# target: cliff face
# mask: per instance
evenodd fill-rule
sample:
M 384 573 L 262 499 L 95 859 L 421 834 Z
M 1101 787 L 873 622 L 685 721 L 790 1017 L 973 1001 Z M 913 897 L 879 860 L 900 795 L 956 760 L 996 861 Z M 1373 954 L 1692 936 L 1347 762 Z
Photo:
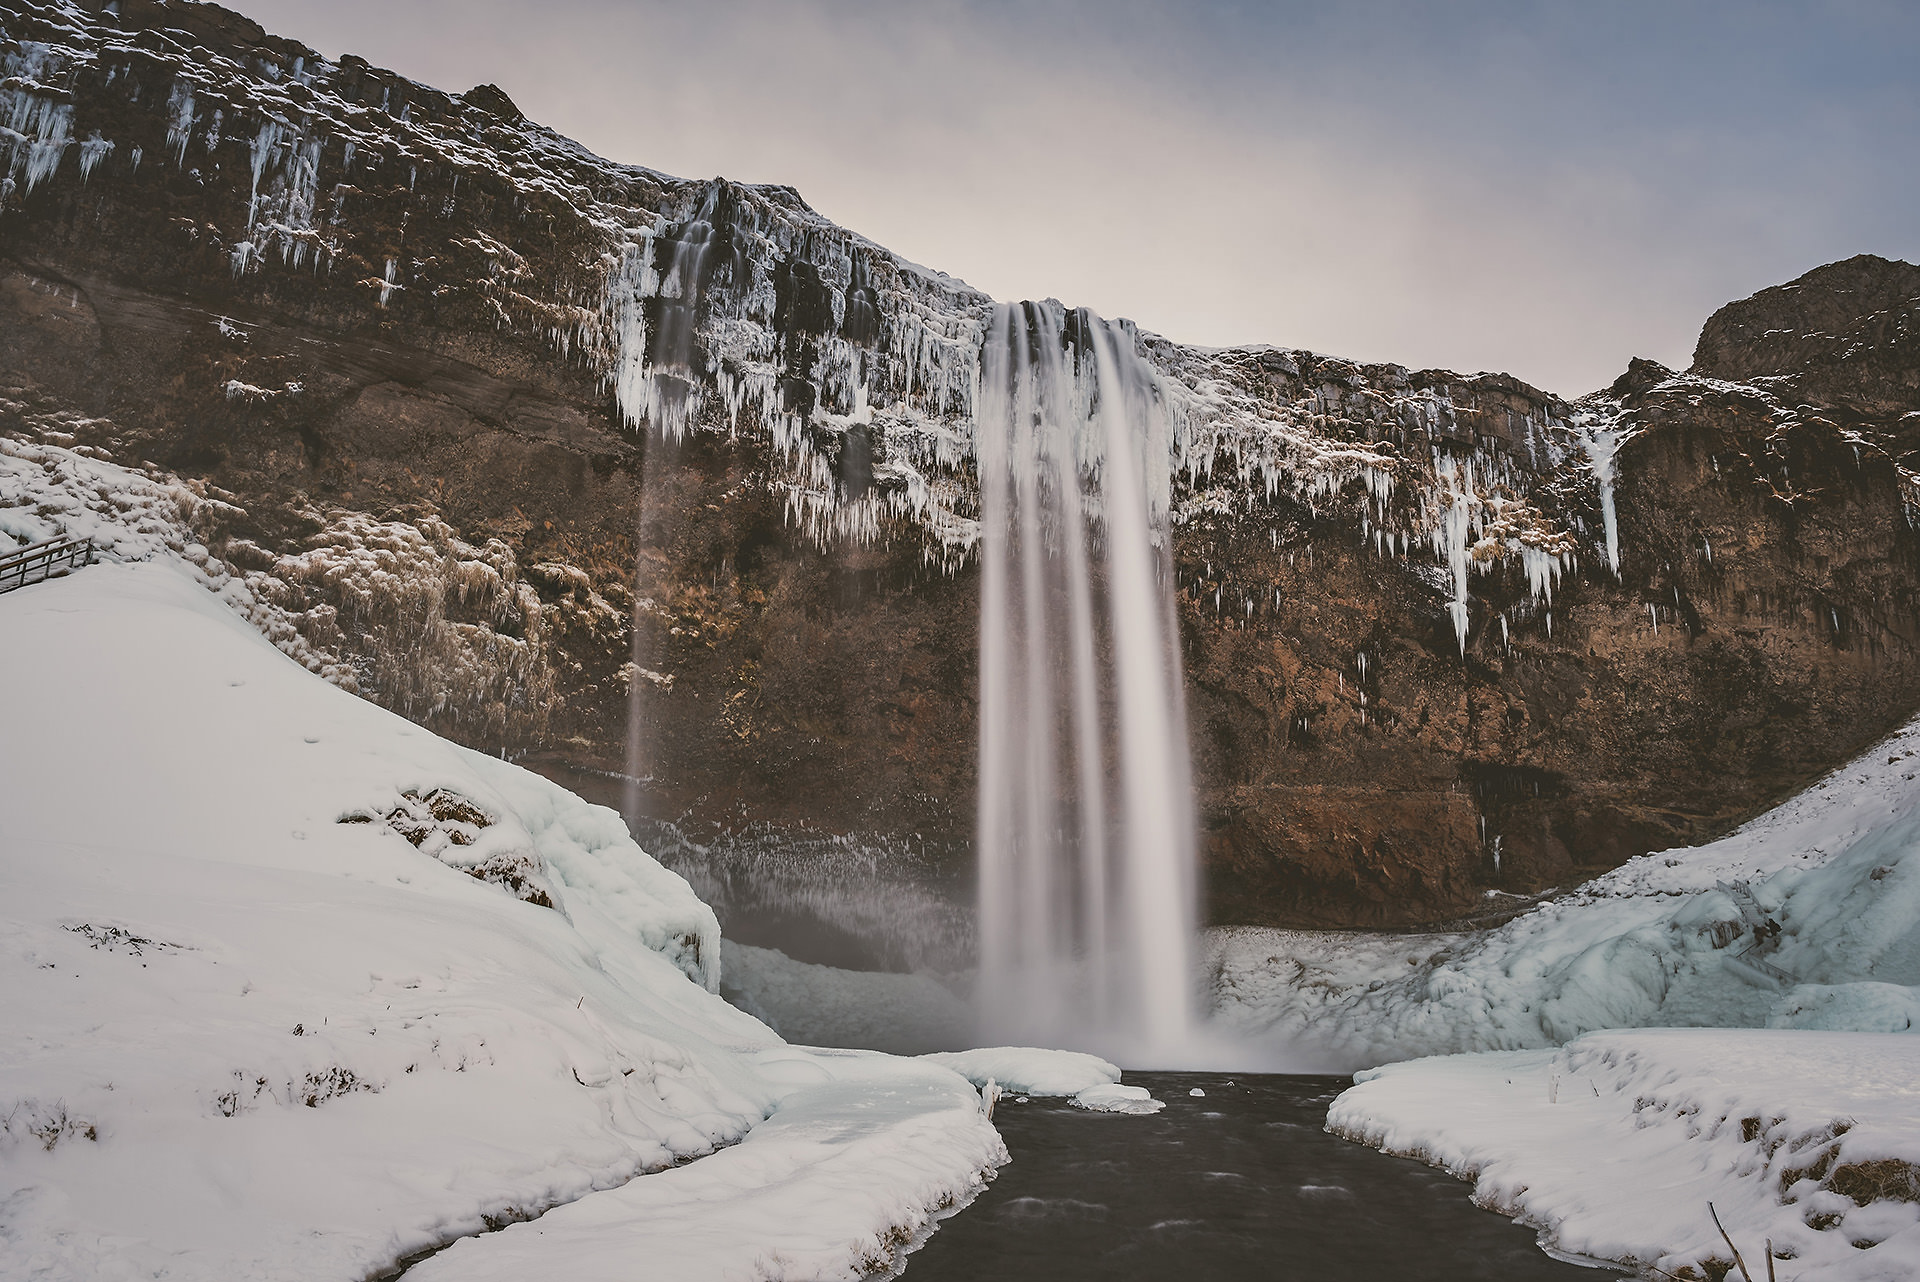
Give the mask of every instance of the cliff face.
M 1751 298 L 1728 304 L 1707 320 L 1696 349 L 1692 372 L 1706 377 L 1766 384 L 1785 400 L 1820 405 L 1884 429 L 1891 424 L 1909 434 L 1920 427 L 1920 267 L 1864 255 L 1816 269 L 1796 281 L 1760 291 Z M 1911 442 L 1900 453 L 1901 462 L 1910 464 Z
M 977 579 L 971 406 L 988 298 L 822 220 L 790 189 L 684 180 L 602 160 L 524 118 L 497 88 L 447 96 L 349 58 L 334 63 L 213 6 L 139 0 L 103 7 L 0 0 L 0 142 L 10 164 L 0 203 L 0 435 L 147 464 L 198 489 L 191 520 L 209 558 L 256 575 L 301 634 L 300 652 L 339 681 L 456 739 L 542 761 L 645 774 L 654 813 L 918 836 L 961 865 L 973 809 Z M 1170 469 L 1178 590 L 1213 914 L 1217 919 L 1366 923 L 1428 921 L 1727 826 L 1856 751 L 1920 704 L 1915 602 L 1916 268 L 1861 257 L 1724 309 L 1708 323 L 1691 373 L 1638 363 L 1608 391 L 1572 404 L 1505 377 L 1370 366 L 1271 347 L 1200 352 L 1142 333 L 1176 429 Z

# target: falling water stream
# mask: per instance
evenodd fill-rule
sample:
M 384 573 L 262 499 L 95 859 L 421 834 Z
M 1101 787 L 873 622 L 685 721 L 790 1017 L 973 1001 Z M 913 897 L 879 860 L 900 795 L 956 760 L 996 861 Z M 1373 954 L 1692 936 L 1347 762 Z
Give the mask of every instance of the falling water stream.
M 978 988 L 982 1032 L 991 1040 L 1078 1046 L 1139 1064 L 1162 1062 L 1179 1048 L 1193 1025 L 1189 956 L 1193 919 L 1193 815 L 1181 677 L 1170 587 L 1170 426 L 1158 378 L 1136 354 L 1132 330 L 1052 301 L 997 307 L 982 354 L 975 429 L 982 516 L 981 712 L 978 836 L 981 961 Z
M 647 698 L 652 684 L 664 679 L 652 669 L 660 661 L 652 621 L 649 581 L 665 583 L 665 575 L 651 575 L 649 561 L 664 550 L 661 526 L 674 517 L 671 504 L 663 501 L 669 461 L 699 412 L 702 381 L 696 358 L 696 315 L 715 237 L 713 221 L 716 193 L 711 190 L 694 216 L 630 248 L 614 289 L 613 319 L 620 338 L 620 357 L 614 373 L 616 398 L 628 427 L 648 429 L 648 451 L 641 473 L 635 544 L 635 583 L 623 813 L 632 825 L 644 811 L 643 788 L 654 764 L 648 755 Z
M 981 698 L 979 808 L 979 1032 L 989 1040 L 1077 1046 L 1141 1065 L 1176 1063 L 1192 1029 L 1193 815 L 1181 675 L 1172 606 L 1169 526 L 1171 426 L 1161 380 L 1136 352 L 1134 330 L 1051 301 L 996 307 L 980 356 L 975 439 L 982 514 Z M 672 514 L 659 464 L 697 418 L 704 371 L 695 337 L 703 290 L 725 256 L 712 194 L 696 213 L 631 247 L 616 277 L 609 307 L 621 341 L 613 382 L 624 419 L 650 436 L 640 495 L 625 810 L 631 820 L 642 813 L 649 761 L 646 706 L 655 663 L 647 588 Z

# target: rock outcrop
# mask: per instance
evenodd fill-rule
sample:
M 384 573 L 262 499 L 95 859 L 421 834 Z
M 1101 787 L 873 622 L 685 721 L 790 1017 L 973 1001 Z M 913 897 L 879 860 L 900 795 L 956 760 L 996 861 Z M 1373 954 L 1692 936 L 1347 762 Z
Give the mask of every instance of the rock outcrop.
M 104 454 L 198 486 L 193 518 L 206 554 L 271 582 L 307 662 L 443 734 L 530 760 L 643 775 L 655 814 L 907 835 L 964 864 L 973 808 L 977 580 L 970 407 L 989 298 L 827 222 L 789 188 L 685 180 L 603 160 L 530 121 L 493 85 L 450 96 L 346 57 L 335 63 L 213 5 L 147 0 L 106 5 L 1 0 L 0 433 Z M 1571 403 L 1501 375 L 1414 371 L 1268 347 L 1202 351 L 1139 333 L 1174 419 L 1174 552 L 1213 918 L 1374 925 L 1455 917 L 1646 850 L 1712 836 L 1856 752 L 1920 706 L 1913 450 L 1920 445 L 1919 269 L 1857 257 L 1717 312 L 1687 374 L 1639 361 L 1608 391 Z

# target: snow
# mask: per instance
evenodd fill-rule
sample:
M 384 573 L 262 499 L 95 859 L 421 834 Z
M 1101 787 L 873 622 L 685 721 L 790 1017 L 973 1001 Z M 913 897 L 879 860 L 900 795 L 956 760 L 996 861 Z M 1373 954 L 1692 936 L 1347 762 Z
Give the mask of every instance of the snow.
M 309 641 L 310 620 L 275 604 L 280 585 L 261 572 L 245 571 L 211 556 L 196 531 L 237 509 L 210 494 L 207 487 L 158 470 L 138 471 L 113 462 L 99 447 L 72 446 L 73 430 L 97 426 L 96 420 L 77 420 L 70 414 L 34 415 L 26 404 L 0 396 L 0 412 L 27 413 L 40 441 L 0 434 L 0 534 L 24 544 L 59 537 L 89 540 L 103 558 L 127 561 L 171 559 L 298 662 L 336 682 L 351 685 L 354 673 L 345 661 Z
M 452 745 L 307 673 L 264 641 L 165 550 L 152 563 L 99 565 L 0 598 L 0 997 L 0 1277 L 366 1278 L 470 1233 L 548 1212 L 528 1228 L 469 1241 L 421 1268 L 512 1271 L 537 1246 L 543 1275 L 609 1276 L 608 1242 L 645 1242 L 694 1276 L 847 1277 L 892 1264 L 940 1212 L 965 1202 L 1005 1155 L 972 1086 L 936 1063 L 794 1048 L 716 996 L 718 932 L 710 909 L 632 843 L 618 817 L 516 767 Z
M 1706 1208 L 1715 1208 L 1758 1278 L 1768 1239 L 1797 1279 L 1907 1278 L 1920 1274 L 1920 1039 L 1909 1035 L 1920 1009 L 1920 842 L 1920 721 L 1793 799 L 1714 844 L 1644 856 L 1493 931 L 1412 936 L 1329 936 L 1277 931 L 1223 931 L 1212 940 L 1219 1023 L 1337 1066 L 1465 1051 L 1362 1072 L 1329 1113 L 1330 1131 L 1475 1179 L 1475 1201 L 1543 1228 L 1549 1249 L 1689 1277 L 1717 1276 L 1732 1260 Z
M 348 690 L 372 689 L 409 717 L 438 724 L 457 723 L 472 742 L 540 734 L 553 701 L 552 635 L 559 627 L 582 627 L 601 636 L 625 626 L 628 615 L 587 586 L 548 604 L 524 576 L 511 549 L 497 538 L 475 547 L 436 516 L 384 522 L 354 510 L 306 508 L 304 514 L 320 527 L 295 550 L 278 556 L 229 532 L 244 511 L 203 482 L 186 480 L 149 465 L 142 471 L 121 465 L 102 444 L 74 444 L 79 435 L 121 446 L 112 423 L 46 407 L 33 393 L 17 390 L 0 398 L 0 416 L 19 419 L 0 435 L 0 533 L 25 543 L 58 536 L 88 539 L 107 560 L 173 559 L 303 666 Z M 566 579 L 581 572 L 557 562 L 544 562 L 533 573 Z M 343 657 L 345 635 L 354 631 L 376 640 Z M 457 621 L 478 614 L 486 625 Z
M 1121 1072 L 1116 1065 L 1088 1053 L 1021 1047 L 992 1047 L 921 1056 L 923 1060 L 948 1067 L 982 1088 L 990 1079 L 1010 1093 L 1052 1097 L 1075 1096 L 1120 1082 Z
M 558 1258 L 570 1279 L 632 1279 L 637 1258 L 646 1260 L 646 1277 L 759 1280 L 766 1277 L 849 1278 L 895 1273 L 941 1215 L 964 1207 L 1008 1157 L 983 1115 L 981 1099 L 963 1080 L 930 1065 L 914 1070 L 887 1056 L 793 1051 L 761 1056 L 762 1073 L 792 1084 L 775 1114 L 733 1148 L 683 1168 L 654 1175 L 489 1236 L 467 1239 L 408 1273 L 427 1282 L 513 1282 L 546 1275 Z M 850 1221 L 877 1226 L 867 1234 L 844 1239 L 821 1233 L 818 1226 Z M 927 1150 L 943 1154 L 944 1163 L 928 1163 Z
M 1559 1252 L 1612 1260 L 1686 1277 L 1715 1276 L 1732 1261 L 1707 1209 L 1711 1203 L 1755 1277 L 1764 1276 L 1766 1241 L 1786 1264 L 1780 1275 L 1805 1282 L 1905 1278 L 1920 1275 L 1920 1037 L 1751 1030 L 1660 1029 L 1589 1034 L 1556 1051 L 1522 1051 L 1425 1059 L 1366 1072 L 1331 1107 L 1328 1130 L 1392 1153 L 1419 1158 L 1475 1181 L 1474 1201 L 1544 1229 L 1543 1244 Z
M 919 1058 L 950 1068 L 986 1091 L 996 1087 L 1004 1093 L 1023 1096 L 1068 1097 L 1073 1104 L 1091 1111 L 1149 1115 L 1166 1107 L 1145 1088 L 1120 1084 L 1121 1071 L 1116 1065 L 1088 1053 L 1025 1047 L 989 1047 L 954 1053 L 927 1054 Z
M 1246 928 L 1214 933 L 1210 944 L 1217 1028 L 1267 1044 L 1295 1068 L 1345 1069 L 1439 1053 L 1551 1047 L 1596 1029 L 1649 1026 L 1738 1026 L 1883 1031 L 1907 1028 L 1920 1001 L 1920 826 L 1920 722 L 1915 722 L 1808 790 L 1718 842 L 1641 857 L 1490 932 L 1402 936 L 1336 935 Z
M 1166 1104 L 1154 1099 L 1145 1087 L 1115 1085 L 1088 1087 L 1073 1096 L 1071 1102 L 1076 1106 L 1092 1111 L 1139 1115 L 1151 1114 L 1162 1110 Z

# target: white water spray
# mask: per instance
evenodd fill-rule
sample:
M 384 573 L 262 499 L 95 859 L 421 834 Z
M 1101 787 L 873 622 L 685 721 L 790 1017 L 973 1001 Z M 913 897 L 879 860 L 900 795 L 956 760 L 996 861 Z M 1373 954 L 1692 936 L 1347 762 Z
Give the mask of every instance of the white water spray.
M 1157 378 L 1136 355 L 1131 331 L 1053 302 L 998 307 L 983 350 L 976 420 L 983 535 L 979 837 L 982 1031 L 993 1040 L 1078 1045 L 1140 1065 L 1174 1061 L 1193 1030 L 1190 954 L 1194 916 L 1194 818 L 1184 702 L 1171 590 L 1169 423 Z

